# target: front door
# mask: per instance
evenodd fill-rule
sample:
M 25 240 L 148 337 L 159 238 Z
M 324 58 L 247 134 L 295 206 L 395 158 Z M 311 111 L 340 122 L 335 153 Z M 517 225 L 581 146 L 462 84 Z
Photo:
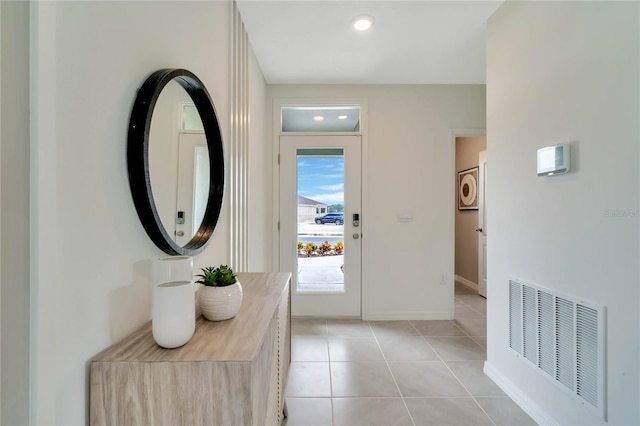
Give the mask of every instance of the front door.
M 204 216 L 209 192 L 209 162 L 208 149 L 204 133 L 179 133 L 178 142 L 179 149 L 178 153 L 176 205 L 174 239 L 178 245 L 183 246 L 189 242 L 197 232 Z
M 333 135 L 282 135 L 280 139 L 280 271 L 293 271 L 292 294 L 292 316 L 334 316 L 361 317 L 361 139 L 360 135 L 339 136 Z

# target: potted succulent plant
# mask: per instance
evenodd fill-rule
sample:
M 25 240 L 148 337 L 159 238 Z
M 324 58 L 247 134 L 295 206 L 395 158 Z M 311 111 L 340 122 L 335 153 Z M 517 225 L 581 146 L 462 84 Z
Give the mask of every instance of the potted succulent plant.
M 213 321 L 220 321 L 232 318 L 237 314 L 241 305 L 243 294 L 242 287 L 232 269 L 226 265 L 221 265 L 218 267 L 206 267 L 201 269 L 201 273 L 196 276 L 200 278 L 195 282 L 202 285 L 199 292 L 199 303 L 203 316 L 207 319 Z

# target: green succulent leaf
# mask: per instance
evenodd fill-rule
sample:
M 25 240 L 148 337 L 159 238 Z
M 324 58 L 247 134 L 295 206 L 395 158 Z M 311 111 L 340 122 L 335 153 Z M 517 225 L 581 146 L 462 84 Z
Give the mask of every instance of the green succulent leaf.
M 201 269 L 202 274 L 195 275 L 200 278 L 195 282 L 207 286 L 211 286 L 222 287 L 232 285 L 237 283 L 236 276 L 228 265 L 221 265 L 218 267 L 206 267 Z

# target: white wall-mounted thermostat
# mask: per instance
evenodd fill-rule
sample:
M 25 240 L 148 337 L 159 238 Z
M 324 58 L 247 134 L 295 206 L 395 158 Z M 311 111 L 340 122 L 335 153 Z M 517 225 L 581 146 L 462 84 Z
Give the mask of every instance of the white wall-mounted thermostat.
M 549 146 L 538 149 L 537 154 L 537 176 L 548 176 L 567 173 L 570 169 L 570 145 L 567 143 Z

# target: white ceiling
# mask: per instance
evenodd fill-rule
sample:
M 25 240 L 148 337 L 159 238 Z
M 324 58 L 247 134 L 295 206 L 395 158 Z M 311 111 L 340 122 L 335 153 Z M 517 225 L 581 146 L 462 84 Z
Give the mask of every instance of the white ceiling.
M 367 1 L 315 0 L 273 1 L 269 0 L 238 0 L 238 6 L 252 45 L 267 82 L 271 84 L 341 84 L 485 84 L 485 31 L 487 18 L 498 8 L 502 1 L 430 1 L 426 0 L 408 1 L 387 0 Z M 375 23 L 371 30 L 365 33 L 356 32 L 351 25 L 353 18 L 364 14 L 373 16 Z

